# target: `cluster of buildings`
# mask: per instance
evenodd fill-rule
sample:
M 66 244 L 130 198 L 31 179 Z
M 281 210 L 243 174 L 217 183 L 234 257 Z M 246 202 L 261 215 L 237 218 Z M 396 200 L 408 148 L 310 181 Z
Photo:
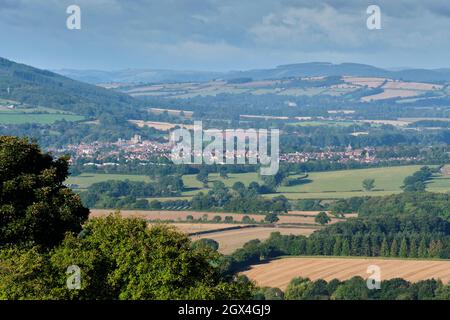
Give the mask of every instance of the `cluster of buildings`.
M 155 156 L 163 156 L 169 154 L 172 148 L 167 144 L 154 141 L 144 140 L 138 135 L 136 135 L 129 140 L 121 139 L 115 142 L 101 142 L 97 141 L 89 143 L 74 144 L 70 144 L 62 148 L 55 150 L 51 150 L 56 154 L 71 154 L 71 162 L 83 161 L 86 166 L 91 165 L 95 166 L 118 165 L 118 161 L 139 161 L 146 162 Z
M 323 160 L 334 161 L 340 163 L 354 162 L 365 163 L 374 163 L 378 161 L 375 155 L 375 150 L 372 148 L 354 149 L 350 146 L 348 146 L 345 151 L 337 151 L 327 150 L 316 152 L 299 152 L 283 154 L 280 157 L 280 161 L 291 163 L 305 163 L 309 161 L 318 161 Z
M 172 159 L 172 151 L 173 145 L 154 141 L 144 140 L 138 135 L 136 135 L 129 140 L 121 139 L 115 142 L 101 142 L 97 141 L 91 143 L 71 144 L 59 149 L 50 151 L 56 154 L 67 154 L 71 155 L 71 163 L 80 163 L 86 166 L 94 166 L 98 167 L 109 166 L 116 166 L 120 163 L 135 161 L 144 163 L 148 163 L 157 157 L 162 158 Z M 297 163 L 305 163 L 309 161 L 321 161 L 325 160 L 340 163 L 345 163 L 354 162 L 371 164 L 380 162 L 382 159 L 376 158 L 376 150 L 373 148 L 353 149 L 350 145 L 343 151 L 337 151 L 332 149 L 312 152 L 297 152 L 280 154 L 280 162 Z M 253 158 L 258 159 L 258 153 L 252 154 L 252 151 L 246 150 L 244 151 L 225 151 L 223 155 L 225 159 L 234 159 L 239 163 L 246 162 L 245 159 Z M 409 161 L 414 161 L 419 159 L 412 157 L 410 158 L 392 158 L 388 160 Z M 211 160 L 219 160 L 217 155 L 213 154 L 207 155 L 203 155 L 203 160 L 206 156 Z M 197 155 L 193 149 L 192 156 L 202 157 L 201 149 Z

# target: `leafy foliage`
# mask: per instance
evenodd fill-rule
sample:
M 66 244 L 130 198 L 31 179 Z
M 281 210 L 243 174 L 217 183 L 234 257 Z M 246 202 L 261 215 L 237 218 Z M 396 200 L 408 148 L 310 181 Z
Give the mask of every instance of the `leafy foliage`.
M 79 196 L 63 185 L 68 173 L 68 158 L 61 158 L 54 160 L 51 155 L 42 153 L 37 144 L 31 143 L 26 139 L 2 136 L 0 140 L 0 245 L 30 242 L 42 246 L 53 246 L 62 240 L 65 232 L 80 232 L 82 223 L 87 219 L 89 211 L 82 206 Z
M 220 276 L 217 265 L 219 254 L 207 247 L 193 248 L 187 236 L 167 226 L 161 225 L 148 229 L 145 221 L 138 219 L 125 219 L 117 215 L 111 215 L 105 218 L 96 218 L 88 221 L 81 235 L 68 234 L 61 244 L 49 252 L 40 252 L 32 249 L 5 248 L 0 250 L 0 297 L 6 299 L 191 299 L 245 299 L 251 296 L 254 284 L 238 279 L 226 280 Z M 70 265 L 77 265 L 81 271 L 81 290 L 69 290 L 66 286 L 67 277 L 66 270 Z

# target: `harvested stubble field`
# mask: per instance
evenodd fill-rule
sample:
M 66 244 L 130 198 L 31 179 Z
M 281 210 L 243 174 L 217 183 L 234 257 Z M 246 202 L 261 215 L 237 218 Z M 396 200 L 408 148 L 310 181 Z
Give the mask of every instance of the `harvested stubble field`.
M 344 82 L 354 84 L 352 85 L 361 86 L 366 86 L 369 88 L 375 88 L 381 86 L 386 80 L 385 78 L 367 77 L 362 77 L 344 76 L 343 78 Z
M 223 221 L 225 217 L 229 216 L 233 217 L 233 222 L 240 222 L 245 215 L 255 220 L 255 222 L 262 222 L 266 216 L 262 214 L 252 214 L 230 213 L 207 212 L 189 211 L 156 211 L 134 210 L 122 210 L 121 215 L 125 217 L 138 217 L 143 218 L 149 221 L 187 221 L 187 216 L 191 216 L 196 220 L 203 219 L 206 214 L 209 222 L 214 216 L 220 216 Z M 278 223 L 293 224 L 301 224 L 316 225 L 314 215 L 309 217 L 292 215 L 278 215 L 279 219 Z M 93 217 L 106 215 L 112 212 L 114 210 L 102 209 L 93 209 L 90 216 Z M 342 221 L 342 219 L 332 218 L 331 223 Z
M 248 226 L 249 225 L 235 224 L 216 223 L 218 224 L 210 223 L 169 223 L 169 225 L 176 227 L 178 230 L 184 233 L 189 234 L 201 232 L 206 232 L 206 231 L 210 232 L 215 231 L 213 232 L 218 232 L 222 230 L 226 230 L 230 228 L 235 228 Z M 155 225 L 158 223 L 150 223 L 150 225 Z
M 312 216 L 314 217 L 322 211 L 306 211 L 292 210 L 294 211 L 289 211 L 288 214 L 297 215 Z M 323 211 L 326 212 L 328 216 L 332 217 L 331 213 L 327 211 Z
M 226 254 L 232 254 L 237 248 L 242 248 L 245 243 L 255 239 L 264 240 L 270 237 L 271 233 L 275 232 L 279 232 L 284 235 L 309 235 L 314 232 L 317 228 L 293 228 L 259 227 L 255 227 L 251 228 L 245 228 L 233 230 L 214 232 L 191 237 L 192 240 L 196 240 L 204 238 L 213 239 L 219 243 L 219 252 Z
M 276 287 L 281 289 L 285 289 L 292 279 L 296 277 L 308 278 L 312 280 L 322 279 L 329 281 L 333 279 L 346 280 L 354 276 L 368 277 L 367 268 L 371 265 L 376 265 L 380 267 L 382 280 L 386 280 L 394 278 L 402 278 L 412 282 L 433 278 L 440 279 L 445 283 L 450 282 L 450 261 L 438 260 L 410 260 L 371 258 L 339 258 L 317 257 L 292 257 L 272 260 L 267 263 L 253 266 L 249 270 L 242 273 L 246 275 L 260 286 Z
M 365 102 L 381 100 L 389 99 L 394 98 L 405 98 L 414 97 L 424 93 L 421 91 L 410 90 L 398 89 L 386 89 L 381 93 L 380 93 L 373 95 L 363 97 L 361 100 Z

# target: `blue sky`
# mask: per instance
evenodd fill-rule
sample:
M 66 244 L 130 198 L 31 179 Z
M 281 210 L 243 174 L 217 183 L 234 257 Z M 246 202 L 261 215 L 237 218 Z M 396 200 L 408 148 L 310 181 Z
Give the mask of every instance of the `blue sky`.
M 424 67 L 429 68 L 450 67 L 450 0 L 394 0 L 378 1 L 344 0 L 324 1 L 300 0 L 93 0 L 0 0 L 0 56 L 46 69 L 57 69 L 64 68 L 114 70 L 132 68 L 195 70 L 212 70 L 221 71 L 243 69 L 266 68 L 282 64 L 316 61 L 367 63 L 382 67 Z M 66 26 L 66 8 L 73 4 L 80 5 L 82 14 L 82 30 L 68 30 Z M 382 24 L 382 30 L 368 30 L 366 26 L 366 8 L 372 4 L 380 5 Z

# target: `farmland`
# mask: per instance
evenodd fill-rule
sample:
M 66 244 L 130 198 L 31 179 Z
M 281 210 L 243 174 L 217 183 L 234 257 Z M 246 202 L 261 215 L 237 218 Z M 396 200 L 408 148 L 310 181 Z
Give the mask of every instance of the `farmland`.
M 246 225 L 237 224 L 215 223 L 170 223 L 169 225 L 176 227 L 180 231 L 189 235 L 191 234 L 207 232 L 220 232 L 223 230 L 227 230 L 231 228 L 236 228 L 245 227 Z M 157 223 L 149 223 L 149 225 L 156 225 L 161 223 L 155 222 Z
M 251 224 L 242 224 L 242 217 L 247 216 L 253 219 L 257 222 L 261 222 L 265 217 L 262 215 L 251 214 L 247 215 L 232 213 L 199 212 L 189 211 L 150 211 L 124 210 L 119 213 L 124 217 L 137 217 L 142 218 L 148 221 L 150 225 L 162 222 L 168 223 L 174 226 L 186 234 L 191 234 L 191 240 L 198 240 L 203 238 L 207 238 L 215 240 L 219 243 L 219 252 L 226 254 L 230 254 L 251 240 L 257 239 L 262 240 L 269 238 L 270 234 L 274 232 L 279 232 L 284 235 L 309 235 L 321 227 L 314 222 L 314 214 L 309 215 L 304 214 L 299 217 L 300 212 L 295 212 L 288 215 L 280 215 L 280 224 L 286 224 L 290 227 L 258 226 Z M 217 216 L 221 216 L 222 220 L 226 217 L 233 217 L 234 223 L 210 223 L 211 219 Z M 100 217 L 109 214 L 112 210 L 91 210 L 91 217 Z M 188 216 L 191 216 L 199 222 L 186 222 Z M 342 220 L 340 219 L 332 218 L 331 224 Z M 199 232 L 204 233 L 200 235 L 192 235 Z
M 280 186 L 277 191 L 278 193 L 266 196 L 275 196 L 281 194 L 292 200 L 303 199 L 335 199 L 366 195 L 377 196 L 387 195 L 401 192 L 404 178 L 419 170 L 421 166 L 415 165 L 407 166 L 361 169 L 332 171 L 324 172 L 313 172 L 308 174 L 309 183 L 293 186 Z M 230 174 L 228 179 L 221 179 L 217 174 L 212 174 L 208 177 L 210 182 L 221 180 L 228 186 L 232 186 L 236 181 L 240 181 L 247 185 L 253 181 L 261 182 L 256 173 L 246 173 L 244 174 Z M 437 177 L 428 184 L 428 191 L 445 192 L 450 191 L 450 179 Z M 196 190 L 191 190 L 183 195 L 193 195 L 203 189 L 201 183 L 196 180 L 194 175 L 188 175 L 183 177 L 186 186 L 198 189 Z M 371 178 L 375 179 L 375 190 L 368 192 L 362 190 L 362 181 L 367 178 Z
M 312 280 L 322 279 L 329 281 L 333 279 L 346 280 L 355 276 L 368 277 L 367 268 L 371 265 L 379 266 L 381 270 L 381 279 L 386 280 L 394 278 L 402 278 L 412 282 L 434 278 L 439 278 L 445 283 L 450 282 L 450 262 L 442 260 L 411 260 L 368 258 L 336 258 L 314 257 L 294 257 L 272 260 L 268 263 L 252 266 L 248 271 L 242 272 L 261 286 L 277 287 L 284 290 L 294 277 L 299 277 L 308 278 Z
M 343 79 L 346 83 L 358 86 L 366 86 L 369 88 L 378 88 L 382 89 L 382 92 L 372 95 L 365 96 L 361 100 L 365 102 L 389 99 L 394 98 L 409 98 L 419 96 L 431 91 L 443 90 L 443 85 L 415 82 L 407 82 L 396 80 L 372 77 L 343 77 Z
M 269 197 L 276 196 L 281 194 L 292 200 L 303 199 L 336 199 L 367 195 L 374 196 L 380 196 L 398 193 L 402 192 L 401 186 L 405 177 L 411 175 L 422 167 L 418 165 L 405 166 L 376 168 L 332 171 L 324 172 L 313 172 L 308 175 L 309 182 L 304 184 L 292 186 L 280 186 L 275 194 L 263 195 Z M 136 175 L 104 174 L 88 174 L 86 173 L 79 176 L 71 177 L 65 182 L 74 185 L 81 189 L 85 189 L 93 183 L 110 180 L 122 180 L 143 181 L 147 182 L 151 181 L 149 177 Z M 247 185 L 253 181 L 262 183 L 257 174 L 258 173 L 242 173 L 238 174 L 229 174 L 227 179 L 223 179 L 217 174 L 209 174 L 209 182 L 210 188 L 214 181 L 223 181 L 226 186 L 231 187 L 234 183 L 239 181 Z M 184 184 L 187 189 L 182 195 L 181 199 L 189 199 L 200 191 L 207 192 L 208 190 L 196 179 L 196 175 L 184 175 L 183 180 Z M 427 190 L 434 192 L 446 192 L 450 191 L 450 177 L 441 175 L 433 178 L 427 185 Z M 367 178 L 371 178 L 375 179 L 375 188 L 372 192 L 363 191 L 362 181 Z M 163 200 L 169 198 L 157 198 Z
M 144 127 L 150 127 L 159 130 L 166 131 L 174 128 L 178 126 L 183 127 L 188 129 L 192 129 L 193 125 L 173 124 L 174 123 L 162 122 L 147 121 L 139 120 L 129 120 L 129 122 L 141 128 Z
M 258 214 L 225 213 L 217 212 L 180 211 L 155 211 L 133 210 L 121 210 L 121 215 L 125 217 L 137 217 L 146 219 L 148 221 L 162 221 L 175 222 L 188 221 L 188 216 L 191 216 L 195 220 L 206 222 L 207 221 L 212 221 L 212 217 L 220 216 L 223 220 L 228 216 L 233 218 L 233 222 L 242 222 L 242 218 L 246 216 L 258 223 L 264 221 L 264 215 Z M 290 214 L 286 214 L 284 215 L 279 215 L 279 219 L 278 224 L 285 224 L 310 225 L 317 226 L 314 220 L 314 216 L 310 216 Z M 104 216 L 110 213 L 112 210 L 104 209 L 95 209 L 91 211 L 91 217 Z M 342 221 L 342 219 L 332 218 L 331 223 Z
M 255 239 L 264 240 L 270 237 L 271 233 L 275 232 L 279 232 L 284 235 L 309 235 L 314 232 L 318 228 L 307 227 L 309 228 L 290 228 L 256 227 L 251 228 L 246 228 L 234 230 L 228 230 L 203 234 L 199 236 L 191 236 L 192 240 L 196 240 L 204 238 L 213 239 L 219 243 L 219 252 L 226 254 L 230 254 L 239 248 L 240 248 L 247 242 Z
M 66 112 L 61 112 L 53 109 L 41 107 L 31 108 L 23 108 L 9 109 L 5 107 L 0 107 L 0 124 L 22 124 L 26 123 L 47 124 L 51 124 L 57 121 L 63 120 L 70 121 L 79 121 L 85 118 L 82 116 L 76 115 Z
M 127 88 L 122 91 L 134 97 L 151 96 L 167 97 L 181 99 L 210 96 L 216 96 L 222 94 L 240 94 L 265 95 L 270 94 L 275 95 L 296 97 L 305 96 L 311 97 L 327 95 L 328 96 L 342 96 L 363 88 L 376 89 L 380 89 L 381 92 L 374 94 L 370 94 L 360 99 L 365 102 L 397 98 L 403 99 L 420 96 L 426 93 L 435 92 L 443 92 L 444 86 L 439 84 L 402 81 L 379 77 L 371 77 L 343 76 L 340 83 L 335 83 L 318 85 L 319 81 L 324 81 L 324 78 L 301 78 L 299 85 L 293 79 L 277 79 L 260 81 L 256 80 L 241 83 L 219 80 L 203 82 L 172 83 L 148 85 L 139 85 L 133 88 Z
M 140 175 L 111 174 L 83 173 L 77 176 L 71 176 L 66 180 L 66 184 L 70 185 L 76 189 L 87 189 L 91 185 L 95 183 L 102 182 L 110 180 L 118 180 L 125 181 L 123 180 L 151 182 L 151 180 L 148 176 Z

